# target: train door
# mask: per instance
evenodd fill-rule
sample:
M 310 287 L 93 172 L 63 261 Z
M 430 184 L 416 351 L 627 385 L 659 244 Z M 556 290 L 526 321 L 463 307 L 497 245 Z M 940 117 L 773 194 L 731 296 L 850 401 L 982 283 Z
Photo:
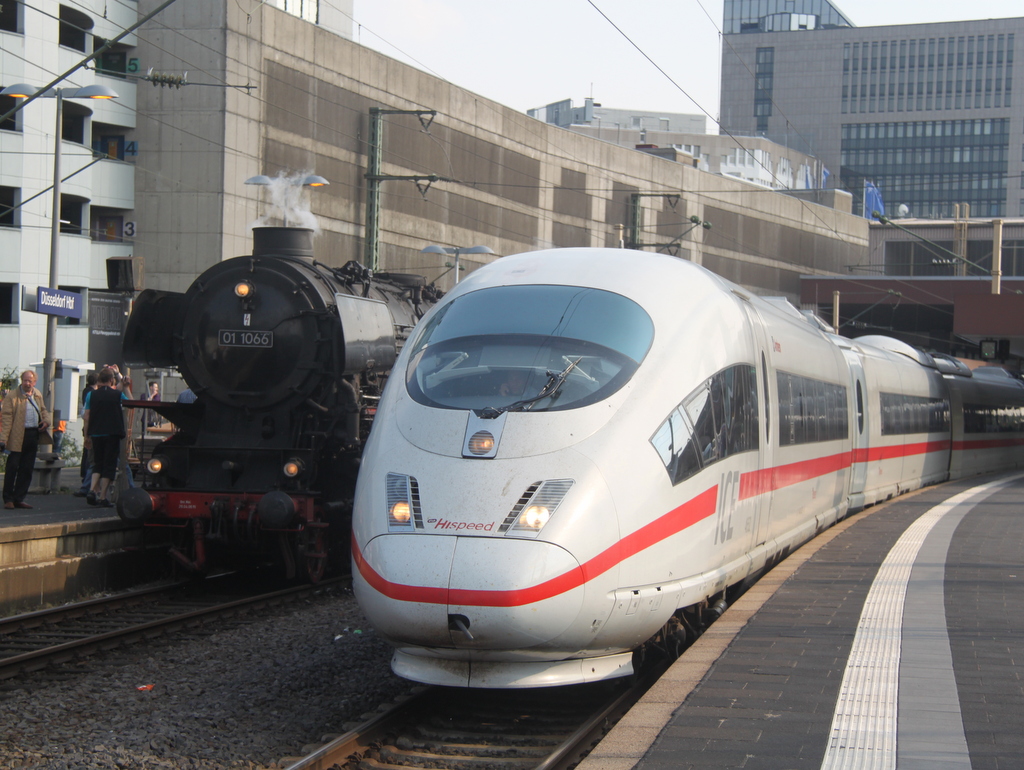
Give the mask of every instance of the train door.
M 852 404 L 853 410 L 849 424 L 852 441 L 851 452 L 851 468 L 849 498 L 849 508 L 851 512 L 861 509 L 864 504 L 864 494 L 867 472 L 867 459 L 869 440 L 867 413 L 867 389 L 863 364 L 858 354 L 853 349 L 843 348 L 850 374 Z
M 741 485 L 741 490 L 748 489 L 753 496 L 753 524 L 751 528 L 751 552 L 766 541 L 769 529 L 772 494 L 771 473 L 773 468 L 775 439 L 772 431 L 776 431 L 777 414 L 771 406 L 777 401 L 773 396 L 774 390 L 774 369 L 770 363 L 771 347 L 764 323 L 759 314 L 749 303 L 743 303 L 752 332 L 753 347 L 755 351 L 759 398 L 759 412 L 761 416 L 759 431 L 759 447 L 756 471 L 748 471 L 751 482 Z

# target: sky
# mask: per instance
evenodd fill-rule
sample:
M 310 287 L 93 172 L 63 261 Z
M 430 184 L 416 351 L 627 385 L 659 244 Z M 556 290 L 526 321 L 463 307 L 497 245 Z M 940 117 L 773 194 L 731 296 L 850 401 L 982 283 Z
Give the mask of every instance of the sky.
M 721 46 L 722 0 L 430 0 L 354 0 L 354 38 L 360 43 L 521 112 L 568 98 L 580 107 L 589 96 L 606 108 L 708 114 L 708 133 L 717 133 Z M 832 3 L 857 27 L 1023 16 L 1024 4 L 1019 0 L 846 0 Z

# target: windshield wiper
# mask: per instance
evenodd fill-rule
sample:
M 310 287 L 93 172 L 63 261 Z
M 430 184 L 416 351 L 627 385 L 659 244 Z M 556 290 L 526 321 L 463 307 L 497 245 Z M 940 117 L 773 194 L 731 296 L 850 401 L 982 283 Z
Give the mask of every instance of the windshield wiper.
M 517 401 L 502 407 L 486 407 L 478 413 L 481 419 L 494 419 L 506 412 L 515 412 L 528 411 L 533 404 L 546 398 L 555 396 L 570 374 L 583 358 L 581 356 L 569 363 L 567 367 L 560 372 L 546 371 L 548 379 L 538 394 L 534 397 Z

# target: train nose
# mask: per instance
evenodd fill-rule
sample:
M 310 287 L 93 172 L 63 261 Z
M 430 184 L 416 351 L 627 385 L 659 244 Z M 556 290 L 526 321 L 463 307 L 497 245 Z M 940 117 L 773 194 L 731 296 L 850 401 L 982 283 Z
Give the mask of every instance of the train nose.
M 450 649 L 489 650 L 541 648 L 567 630 L 581 611 L 584 593 L 582 568 L 572 555 L 556 545 L 539 541 L 472 537 L 385 535 L 368 542 L 364 553 L 355 555 L 356 569 L 371 591 L 364 591 L 357 580 L 357 596 L 373 626 L 396 643 Z

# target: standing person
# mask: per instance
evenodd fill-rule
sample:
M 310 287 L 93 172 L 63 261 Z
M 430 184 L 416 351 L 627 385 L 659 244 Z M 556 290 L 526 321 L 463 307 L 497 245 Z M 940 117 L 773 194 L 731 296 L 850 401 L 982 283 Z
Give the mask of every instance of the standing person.
M 148 388 L 148 392 L 145 398 L 146 401 L 160 402 L 161 398 L 159 390 L 159 383 L 155 381 L 149 383 Z M 160 417 L 155 411 L 147 410 L 147 414 L 146 421 L 147 427 L 156 427 L 160 425 Z
M 30 486 L 38 445 L 40 432 L 49 426 L 50 416 L 44 404 L 42 394 L 35 387 L 37 376 L 32 370 L 22 372 L 20 387 L 10 390 L 0 406 L 0 449 L 6 448 L 10 450 L 4 482 L 3 495 L 5 509 L 32 509 L 31 505 L 23 502 Z
M 92 454 L 87 446 L 88 442 L 83 439 L 83 449 L 80 466 L 80 471 L 82 483 L 79 490 L 72 494 L 77 497 L 86 497 L 91 487 L 92 461 Z M 89 394 L 98 387 L 98 372 L 90 371 L 86 376 L 86 385 L 82 393 L 82 408 L 83 412 Z M 83 424 L 83 438 L 87 438 Z
M 122 403 L 130 398 L 130 385 L 126 384 L 127 392 L 117 390 L 114 369 L 105 366 L 99 373 L 98 388 L 88 395 L 83 415 L 86 444 L 92 451 L 93 463 L 91 487 L 86 499 L 90 504 L 106 507 L 113 507 L 109 497 L 110 486 L 115 477 L 120 456 L 120 444 L 126 434 Z

